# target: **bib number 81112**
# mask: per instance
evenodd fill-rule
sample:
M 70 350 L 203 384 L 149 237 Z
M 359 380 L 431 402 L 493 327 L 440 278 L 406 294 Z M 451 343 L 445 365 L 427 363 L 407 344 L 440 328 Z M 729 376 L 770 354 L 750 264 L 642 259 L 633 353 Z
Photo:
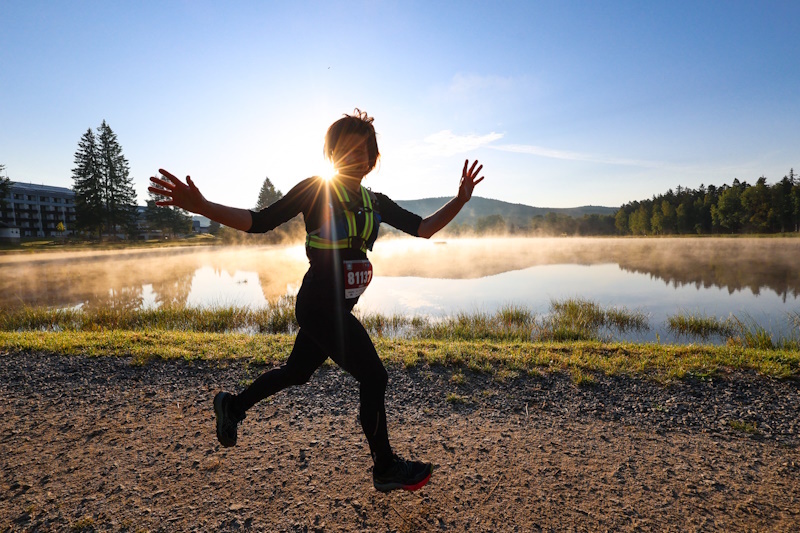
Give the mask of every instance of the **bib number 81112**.
M 369 260 L 348 260 L 343 262 L 345 298 L 348 299 L 359 297 L 364 292 L 371 281 L 373 274 L 372 266 Z

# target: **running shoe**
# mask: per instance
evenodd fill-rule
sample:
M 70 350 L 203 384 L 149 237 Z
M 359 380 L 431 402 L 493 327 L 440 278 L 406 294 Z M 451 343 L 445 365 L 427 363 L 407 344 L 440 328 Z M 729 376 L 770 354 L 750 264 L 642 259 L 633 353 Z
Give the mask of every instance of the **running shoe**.
M 385 470 L 378 474 L 373 471 L 373 480 L 374 486 L 378 491 L 387 492 L 397 489 L 401 489 L 409 491 L 414 491 L 423 487 L 430 479 L 432 472 L 432 464 L 414 461 L 405 460 L 394 454 L 392 462 Z
M 237 439 L 237 425 L 245 416 L 238 417 L 231 411 L 230 404 L 232 397 L 231 393 L 223 392 L 219 392 L 214 398 L 213 404 L 216 417 L 216 431 L 219 442 L 225 447 L 231 447 L 236 445 Z

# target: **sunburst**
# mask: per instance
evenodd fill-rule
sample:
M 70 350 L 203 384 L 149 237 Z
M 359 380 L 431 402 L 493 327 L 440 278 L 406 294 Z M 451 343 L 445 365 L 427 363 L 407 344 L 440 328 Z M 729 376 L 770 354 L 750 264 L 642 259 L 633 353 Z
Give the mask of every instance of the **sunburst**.
M 326 160 L 324 164 L 320 169 L 317 175 L 321 177 L 324 181 L 330 181 L 336 174 L 336 170 L 332 163 Z

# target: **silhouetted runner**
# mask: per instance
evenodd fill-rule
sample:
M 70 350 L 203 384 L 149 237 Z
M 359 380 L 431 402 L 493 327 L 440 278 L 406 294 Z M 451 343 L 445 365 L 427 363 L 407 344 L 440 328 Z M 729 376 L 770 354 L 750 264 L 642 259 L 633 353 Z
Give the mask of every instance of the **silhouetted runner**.
M 384 403 L 388 375 L 367 332 L 351 311 L 372 279 L 373 271 L 367 256 L 377 237 L 380 223 L 386 223 L 410 235 L 429 238 L 448 224 L 471 198 L 474 186 L 483 180 L 478 162 L 465 161 L 457 196 L 425 219 L 402 208 L 386 196 L 364 188 L 360 183 L 377 163 L 379 152 L 372 118 L 357 109 L 353 115 L 345 115 L 328 128 L 323 152 L 338 172 L 330 181 L 316 176 L 302 181 L 275 203 L 257 212 L 220 205 L 206 200 L 189 176 L 183 182 L 167 171 L 159 170 L 164 179 L 152 177 L 150 191 L 166 198 L 155 203 L 160 206 L 176 206 L 233 228 L 252 233 L 268 232 L 302 212 L 307 232 L 306 251 L 310 264 L 296 299 L 296 318 L 300 327 L 291 353 L 284 365 L 267 371 L 240 393 L 218 392 L 213 401 L 219 442 L 227 447 L 236 445 L 238 423 L 245 419 L 246 411 L 260 401 L 290 386 L 306 383 L 329 356 L 360 383 L 360 420 L 374 461 L 373 482 L 376 489 L 385 493 L 394 489 L 417 490 L 429 481 L 432 471 L 431 463 L 405 460 L 393 453 L 389 442 Z

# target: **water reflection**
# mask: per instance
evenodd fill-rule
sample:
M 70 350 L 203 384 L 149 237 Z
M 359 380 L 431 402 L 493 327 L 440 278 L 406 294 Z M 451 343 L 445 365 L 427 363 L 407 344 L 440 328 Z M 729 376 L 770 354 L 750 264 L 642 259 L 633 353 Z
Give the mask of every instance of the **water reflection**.
M 678 239 L 668 247 L 659 247 L 651 243 L 643 246 L 634 254 L 619 258 L 619 266 L 628 271 L 648 274 L 674 286 L 693 285 L 698 289 L 715 287 L 724 288 L 731 294 L 737 291 L 749 290 L 753 295 L 759 295 L 763 290 L 768 289 L 781 296 L 785 303 L 788 298 L 796 299 L 800 293 L 800 239 L 699 239 L 695 241 L 682 242 Z
M 0 306 L 9 307 L 31 306 L 72 307 L 77 306 L 131 308 L 169 306 L 239 305 L 237 284 L 259 287 L 261 299 L 250 297 L 251 303 L 262 304 L 268 299 L 282 295 L 301 279 L 307 265 L 302 249 L 279 247 L 253 248 L 197 248 L 163 249 L 149 251 L 22 255 L 0 256 Z
M 538 310 L 547 306 L 551 297 L 576 296 L 629 307 L 661 308 L 668 305 L 673 313 L 683 308 L 737 309 L 762 307 L 754 302 L 776 297 L 786 305 L 795 305 L 800 289 L 800 239 L 507 239 L 458 240 L 441 243 L 419 240 L 379 241 L 372 257 L 377 277 L 362 301 L 362 308 L 393 312 L 409 311 L 441 314 L 503 304 L 511 300 Z M 101 307 L 132 308 L 168 306 L 214 306 L 243 305 L 258 307 L 285 294 L 295 292 L 308 264 L 302 247 L 265 247 L 195 248 L 0 256 L 0 306 Z
M 692 284 L 699 288 L 722 287 L 732 292 L 748 289 L 757 296 L 763 288 L 784 296 L 798 297 L 800 289 L 800 238 L 754 239 L 738 238 L 588 239 L 509 239 L 454 240 L 442 245 L 420 245 L 412 241 L 400 244 L 387 251 L 381 250 L 374 261 L 382 276 L 414 276 L 453 279 L 478 278 L 539 265 L 568 264 L 581 265 L 614 264 L 626 271 L 647 274 L 674 286 Z

